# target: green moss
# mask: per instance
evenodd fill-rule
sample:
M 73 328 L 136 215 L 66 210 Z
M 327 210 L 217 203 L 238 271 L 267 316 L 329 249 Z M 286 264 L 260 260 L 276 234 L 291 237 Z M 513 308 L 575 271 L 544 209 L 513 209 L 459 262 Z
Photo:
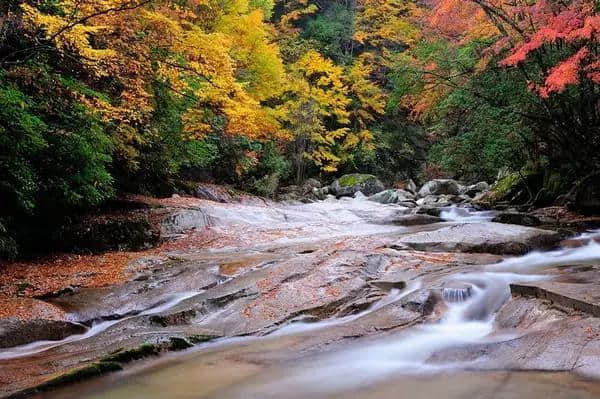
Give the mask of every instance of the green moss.
M 159 349 L 155 345 L 146 343 L 141 345 L 138 347 L 133 349 L 122 351 L 117 352 L 106 357 L 101 360 L 103 362 L 113 362 L 126 363 L 144 358 L 155 355 L 159 354 Z
M 366 174 L 351 174 L 342 176 L 338 181 L 342 187 L 350 187 L 367 182 L 376 178 L 375 176 Z
M 494 194 L 495 198 L 501 198 L 505 196 L 509 192 L 512 187 L 519 182 L 520 178 L 519 173 L 511 173 L 506 176 L 502 178 L 496 183 L 494 185 L 491 190 Z
M 170 340 L 169 350 L 175 351 L 184 350 L 189 348 L 193 346 L 192 344 L 185 339 L 177 337 L 171 337 Z
M 88 379 L 108 373 L 122 370 L 122 366 L 116 362 L 109 362 L 101 361 L 79 369 L 69 372 L 51 380 L 37 387 L 37 391 L 45 391 L 64 385 Z
M 188 340 L 193 344 L 197 344 L 207 342 L 214 339 L 218 338 L 218 336 L 208 335 L 204 335 L 198 334 L 200 335 L 193 335 L 188 337 Z

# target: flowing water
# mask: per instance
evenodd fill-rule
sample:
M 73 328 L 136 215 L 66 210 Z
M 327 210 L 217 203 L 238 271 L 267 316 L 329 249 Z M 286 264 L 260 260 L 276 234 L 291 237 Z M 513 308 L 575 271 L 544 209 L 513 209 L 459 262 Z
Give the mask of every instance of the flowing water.
M 314 322 L 298 321 L 286 324 L 265 336 L 226 339 L 205 345 L 183 354 L 169 355 L 157 361 L 143 363 L 127 371 L 63 390 L 43 397 L 61 398 L 82 397 L 94 399 L 223 398 L 381 398 L 394 397 L 429 398 L 437 396 L 447 398 L 507 398 L 520 397 L 585 398 L 600 397 L 598 384 L 587 382 L 567 373 L 472 372 L 473 361 L 431 362 L 432 356 L 440 351 L 475 344 L 492 344 L 512 340 L 520 333 L 498 331 L 495 326 L 495 314 L 510 297 L 509 283 L 546 280 L 552 277 L 544 271 L 558 266 L 596 264 L 600 261 L 600 245 L 592 241 L 578 248 L 533 253 L 477 268 L 465 273 L 452 273 L 444 277 L 444 288 L 441 293 L 447 309 L 438 319 L 403 329 L 345 341 L 343 345 L 321 345 L 318 351 L 307 351 L 303 344 L 317 336 L 326 336 L 332 331 L 363 320 L 415 292 L 423 285 L 419 278 L 410 281 L 403 290 L 394 289 L 365 310 L 351 315 Z M 283 207 L 249 214 L 247 209 L 213 209 L 208 211 L 214 228 L 228 228 L 239 225 L 294 231 L 276 240 L 279 244 L 318 240 L 323 237 L 368 235 L 398 232 L 404 228 L 378 225 L 371 220 L 395 214 L 397 208 L 356 199 L 343 201 L 327 201 L 316 204 Z M 113 320 L 94 325 L 86 334 L 69 337 L 60 342 L 40 342 L 0 352 L 0 360 L 41 351 L 75 340 L 82 340 L 121 321 Z M 483 223 L 492 219 L 493 214 L 452 207 L 442 211 L 442 219 L 456 223 Z M 158 306 L 143 312 L 148 315 L 161 312 L 198 293 L 180 293 Z M 578 238 L 588 238 L 600 232 L 592 231 Z

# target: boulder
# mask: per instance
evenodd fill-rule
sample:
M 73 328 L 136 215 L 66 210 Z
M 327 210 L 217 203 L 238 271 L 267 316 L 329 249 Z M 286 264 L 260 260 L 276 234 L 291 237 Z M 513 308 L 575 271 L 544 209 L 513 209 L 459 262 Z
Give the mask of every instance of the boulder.
M 182 209 L 167 216 L 162 222 L 160 228 L 162 237 L 168 237 L 184 233 L 184 232 L 195 229 L 199 230 L 210 226 L 212 223 L 211 217 L 205 213 L 202 209 Z
M 414 200 L 414 195 L 406 190 L 396 189 L 390 189 L 378 193 L 373 195 L 368 198 L 371 201 L 377 202 L 383 204 L 389 204 L 401 202 Z
M 561 235 L 557 232 L 529 227 L 496 223 L 471 223 L 444 227 L 434 231 L 421 232 L 408 235 L 401 238 L 398 242 L 417 250 L 428 251 L 463 252 L 519 255 L 537 248 L 550 248 L 561 240 Z
M 421 198 L 416 201 L 416 204 L 420 206 L 437 206 L 441 207 L 443 206 L 447 206 L 451 204 L 450 198 L 451 197 L 447 196 L 428 195 L 422 198 Z
M 334 195 L 338 197 L 352 196 L 359 191 L 368 196 L 381 192 L 385 189 L 384 185 L 375 176 L 366 174 L 348 174 L 350 175 L 345 175 L 333 182 L 330 187 L 330 192 Z
M 460 188 L 459 184 L 455 180 L 449 179 L 435 179 L 426 183 L 421 188 L 418 193 L 419 197 L 423 198 L 432 195 L 460 195 Z
M 467 195 L 470 197 L 474 197 L 478 194 L 489 190 L 489 184 L 483 181 L 469 186 L 464 190 L 463 194 Z
M 516 212 L 504 212 L 495 216 L 492 222 L 508 224 L 520 225 L 525 226 L 538 226 L 541 224 L 540 220 L 536 217 L 532 215 L 526 213 Z

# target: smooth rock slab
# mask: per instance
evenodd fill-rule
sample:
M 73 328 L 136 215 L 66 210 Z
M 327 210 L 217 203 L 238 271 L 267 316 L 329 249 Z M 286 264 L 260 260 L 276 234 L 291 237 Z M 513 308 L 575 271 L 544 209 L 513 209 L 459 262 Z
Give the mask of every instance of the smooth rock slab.
M 4 319 L 0 321 L 0 348 L 6 348 L 24 344 L 40 340 L 60 340 L 68 336 L 75 334 L 83 334 L 87 329 L 82 325 L 66 321 L 38 319 L 30 320 Z
M 424 225 L 442 222 L 443 220 L 438 217 L 425 214 L 414 214 L 410 215 L 400 215 L 396 216 L 386 219 L 381 222 L 383 224 L 397 225 L 404 226 L 411 226 Z
M 538 282 L 534 283 L 522 283 L 509 285 L 513 296 L 533 297 L 548 301 L 554 305 L 567 310 L 573 310 L 587 313 L 596 317 L 600 317 L 600 285 L 596 284 L 566 283 L 556 282 Z
M 561 235 L 557 232 L 528 227 L 495 223 L 471 223 L 444 227 L 434 231 L 420 232 L 402 237 L 398 242 L 414 249 L 424 251 L 467 252 L 501 254 L 522 254 L 537 248 L 548 248 L 560 241 Z

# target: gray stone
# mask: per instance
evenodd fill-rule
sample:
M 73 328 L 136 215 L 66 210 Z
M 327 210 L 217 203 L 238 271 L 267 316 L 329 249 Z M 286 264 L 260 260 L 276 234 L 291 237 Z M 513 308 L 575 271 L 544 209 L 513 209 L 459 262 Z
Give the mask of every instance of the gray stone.
M 466 187 L 466 190 L 462 193 L 467 195 L 470 197 L 474 197 L 478 194 L 489 190 L 489 183 L 483 181 Z
M 329 188 L 327 185 L 326 187 L 318 188 L 313 188 L 313 193 L 317 199 L 321 200 L 325 200 L 327 197 L 329 193 Z
M 369 197 L 369 200 L 372 201 L 384 204 L 389 204 L 401 202 L 414 200 L 414 195 L 406 190 L 396 189 L 390 189 L 380 192 Z
M 446 251 L 503 254 L 522 254 L 534 249 L 551 247 L 561 240 L 561 235 L 557 232 L 521 226 L 495 223 L 471 223 L 444 227 L 434 231 L 421 232 L 405 236 L 400 239 L 399 243 L 421 251 Z
M 460 195 L 460 189 L 459 184 L 455 180 L 449 179 L 436 179 L 428 182 L 420 189 L 418 193 L 419 197 L 425 197 L 431 195 L 440 195 L 444 194 L 453 195 Z
M 348 174 L 350 175 L 345 175 L 333 182 L 330 187 L 330 192 L 337 197 L 352 196 L 359 191 L 368 196 L 381 192 L 385 189 L 384 185 L 375 176 L 366 174 Z
M 180 234 L 186 231 L 194 229 L 202 229 L 211 225 L 210 217 L 201 209 L 183 209 L 172 214 L 163 220 L 161 227 L 161 235 L 166 236 Z

